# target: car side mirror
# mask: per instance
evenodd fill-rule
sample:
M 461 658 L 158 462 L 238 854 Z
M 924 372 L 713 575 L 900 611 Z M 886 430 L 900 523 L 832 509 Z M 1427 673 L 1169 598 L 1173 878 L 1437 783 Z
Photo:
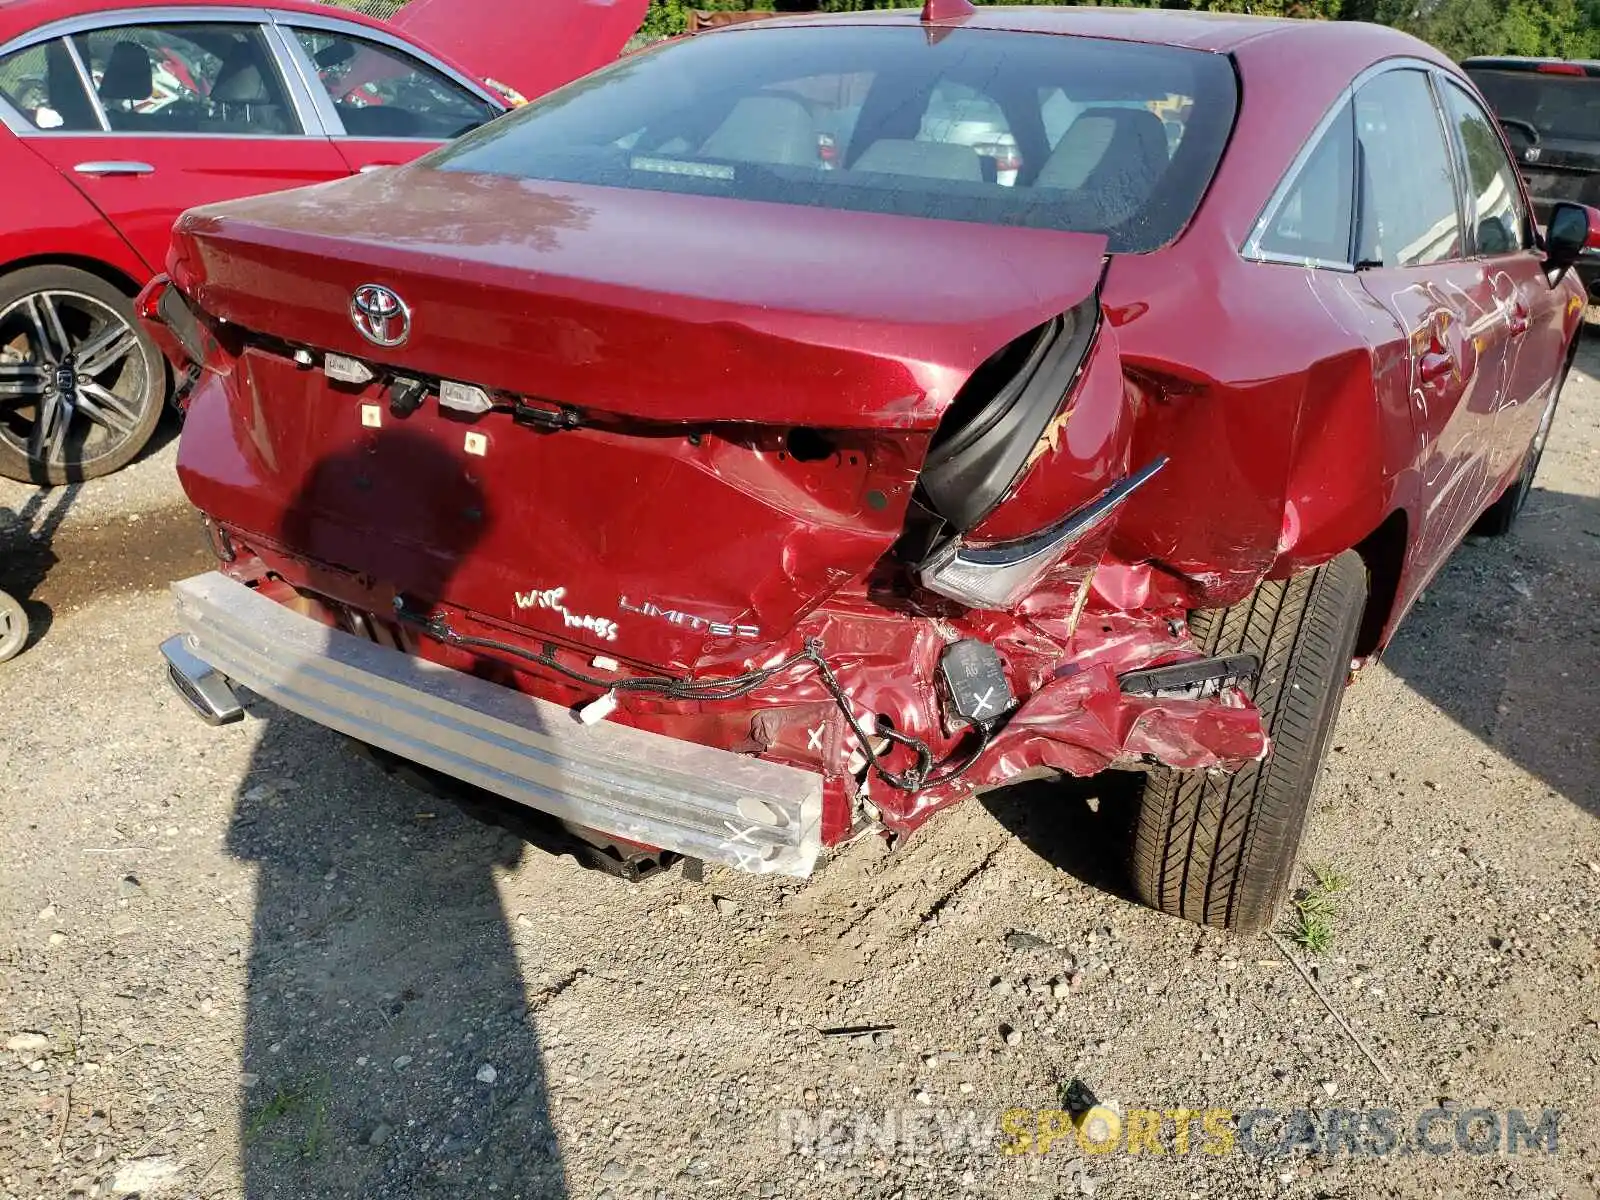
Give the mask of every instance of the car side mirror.
M 1576 264 L 1587 250 L 1600 250 L 1600 211 L 1581 204 L 1562 202 L 1553 207 L 1545 238 L 1546 267 L 1555 272 L 1562 272 Z

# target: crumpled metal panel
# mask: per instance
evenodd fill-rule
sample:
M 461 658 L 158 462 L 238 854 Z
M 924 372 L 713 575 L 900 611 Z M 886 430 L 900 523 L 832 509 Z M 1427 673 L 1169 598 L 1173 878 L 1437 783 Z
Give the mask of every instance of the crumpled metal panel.
M 1199 656 L 1180 620 L 1151 613 L 1090 612 L 1072 636 L 1056 643 L 1037 625 L 1002 616 L 989 617 L 975 630 L 966 621 L 950 624 L 950 631 L 977 634 L 1000 649 L 1021 702 L 983 754 L 958 780 L 914 793 L 901 792 L 872 777 L 866 782 L 870 798 L 887 826 L 908 830 L 953 801 L 1043 767 L 1085 777 L 1112 768 L 1158 763 L 1175 768 L 1235 770 L 1266 755 L 1269 744 L 1258 709 L 1236 688 L 1204 701 L 1123 696 L 1116 677 L 1123 672 Z M 944 637 L 930 627 L 916 635 L 901 670 L 888 673 L 880 662 L 864 659 L 839 673 L 840 680 L 864 708 L 893 717 L 897 729 L 922 737 L 955 763 L 963 761 L 977 734 L 961 728 L 946 733 L 932 679 Z
M 1079 613 L 1076 592 L 1086 587 L 1082 570 L 1075 590 L 1056 581 L 1057 608 L 1041 616 L 942 609 L 891 610 L 859 593 L 838 597 L 763 656 L 766 662 L 779 662 L 812 638 L 820 645 L 864 730 L 885 717 L 900 733 L 923 740 L 939 762 L 934 777 L 966 761 L 976 745 L 971 727 L 947 724 L 937 674 L 939 655 L 952 640 L 977 637 L 998 649 L 1019 705 L 978 760 L 956 781 L 907 793 L 869 775 L 862 790 L 858 739 L 815 671 L 799 667 L 735 702 L 686 702 L 621 692 L 610 722 L 815 771 L 824 782 L 823 842 L 831 845 L 849 834 L 862 816 L 854 800 L 865 799 L 887 828 L 904 834 L 956 800 L 1042 767 L 1080 776 L 1153 762 L 1183 769 L 1234 769 L 1265 756 L 1269 745 L 1258 710 L 1236 689 L 1206 700 L 1166 700 L 1122 695 L 1116 681 L 1120 673 L 1199 656 L 1178 607 L 1123 611 L 1106 605 L 1127 583 L 1125 574 L 1102 565 L 1090 581 Z M 362 613 L 379 640 L 392 639 L 415 656 L 488 679 L 554 703 L 571 706 L 593 699 L 595 689 L 560 682 L 505 655 L 465 651 L 385 623 L 393 592 L 368 579 L 298 561 L 259 541 L 227 570 L 238 579 L 294 578 L 301 587 Z M 487 624 L 470 613 L 445 606 L 440 609 L 460 633 L 515 640 L 503 626 Z M 889 749 L 883 761 L 891 770 L 906 771 L 915 761 L 904 749 Z M 263 593 L 305 608 L 293 591 L 274 579 Z M 331 623 L 340 620 L 336 609 L 314 604 L 312 614 Z M 726 675 L 738 664 L 728 663 L 707 674 Z M 588 669 L 588 659 L 574 655 L 571 666 Z

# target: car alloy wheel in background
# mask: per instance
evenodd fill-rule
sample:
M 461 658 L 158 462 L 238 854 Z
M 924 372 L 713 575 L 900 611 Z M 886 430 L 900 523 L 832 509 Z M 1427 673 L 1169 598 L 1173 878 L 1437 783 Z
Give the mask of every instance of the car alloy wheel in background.
M 135 322 L 127 297 L 98 277 L 68 268 L 32 268 L 0 280 L 0 475 L 28 482 L 52 485 L 96 477 L 118 469 L 137 455 L 148 442 L 159 419 L 166 388 L 166 370 L 155 347 Z
M 8 593 L 0 590 L 0 664 L 17 656 L 27 645 L 30 632 L 30 624 L 27 612 L 23 605 Z

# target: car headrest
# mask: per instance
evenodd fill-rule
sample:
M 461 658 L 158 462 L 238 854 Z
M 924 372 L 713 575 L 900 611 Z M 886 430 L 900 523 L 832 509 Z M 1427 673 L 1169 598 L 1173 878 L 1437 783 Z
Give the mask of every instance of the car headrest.
M 252 46 L 246 46 L 247 53 L 236 52 L 222 65 L 209 97 L 218 103 L 248 105 L 268 105 L 276 103 L 276 99 L 269 90 L 264 71 Z
M 1035 186 L 1075 189 L 1085 186 L 1092 175 L 1117 172 L 1145 177 L 1152 183 L 1167 168 L 1169 155 L 1165 129 L 1160 119 L 1148 109 L 1099 107 L 1086 110 L 1065 132 L 1037 176 Z
M 149 99 L 154 91 L 154 71 L 148 50 L 137 43 L 123 40 L 115 43 L 106 64 L 98 90 L 102 100 L 116 102 L 137 102 Z
M 737 161 L 783 165 L 819 166 L 821 162 L 814 123 L 806 106 L 796 99 L 780 96 L 754 96 L 743 98 L 734 104 L 728 115 L 706 140 L 700 150 L 700 155 Z
M 957 181 L 983 182 L 984 177 L 979 155 L 972 147 L 950 143 L 884 138 L 873 142 L 856 160 L 853 170 Z

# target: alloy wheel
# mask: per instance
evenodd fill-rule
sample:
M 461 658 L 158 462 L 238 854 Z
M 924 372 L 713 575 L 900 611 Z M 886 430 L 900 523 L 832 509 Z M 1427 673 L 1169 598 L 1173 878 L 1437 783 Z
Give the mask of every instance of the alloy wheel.
M 115 454 L 139 433 L 150 405 L 160 402 L 137 334 L 124 317 L 100 299 L 69 290 L 42 290 L 23 295 L 0 313 L 0 437 L 42 467 L 83 466 Z
M 20 653 L 26 645 L 30 631 L 27 613 L 23 605 L 8 593 L 0 590 L 0 663 L 6 662 Z

